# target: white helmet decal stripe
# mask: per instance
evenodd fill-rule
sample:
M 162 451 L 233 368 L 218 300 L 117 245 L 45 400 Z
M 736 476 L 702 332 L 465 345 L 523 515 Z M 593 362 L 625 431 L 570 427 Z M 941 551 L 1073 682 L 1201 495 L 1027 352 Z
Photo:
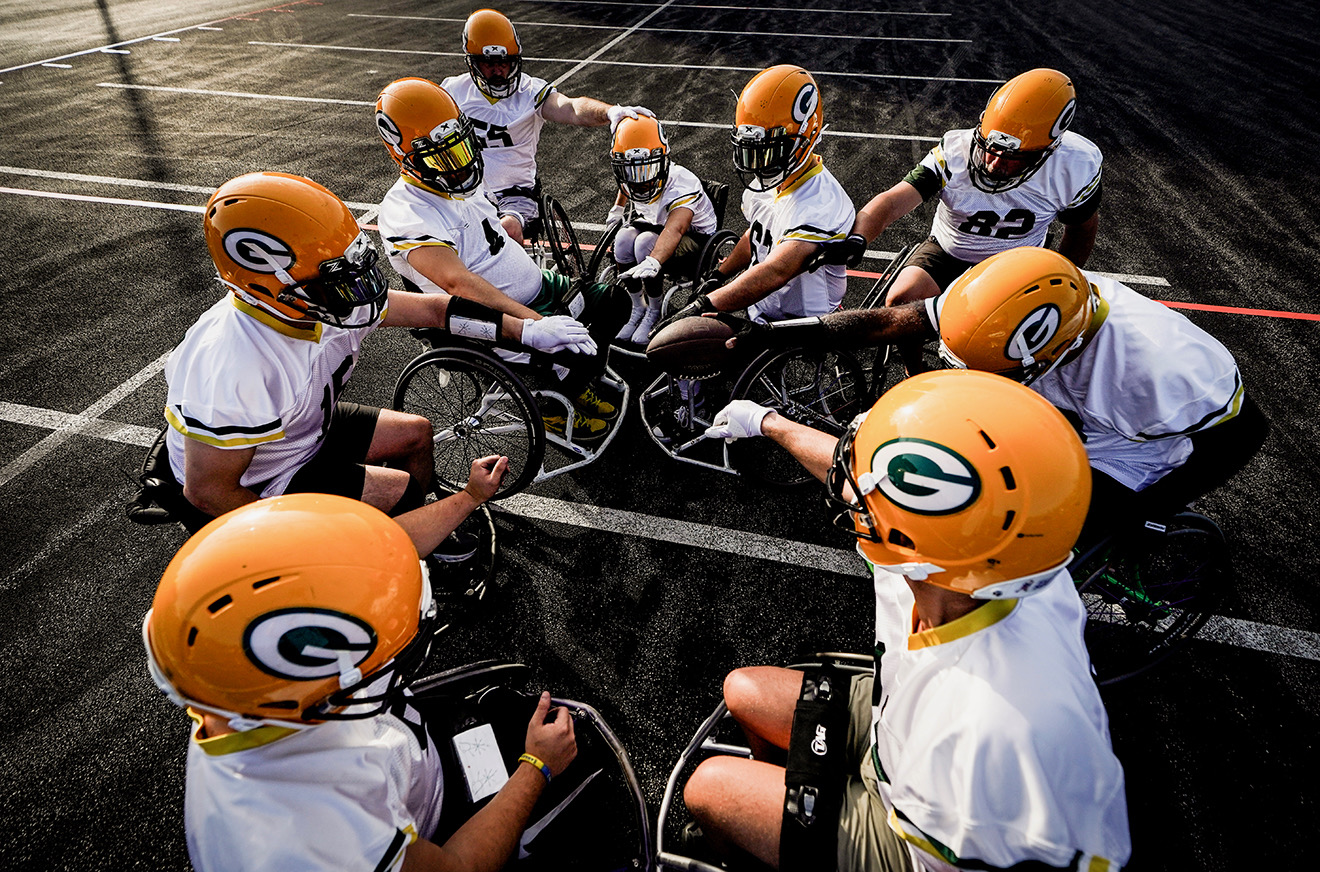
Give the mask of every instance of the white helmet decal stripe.
M 1009 359 L 1020 361 L 1029 365 L 1032 361 L 1033 355 L 1045 348 L 1057 334 L 1060 328 L 1062 316 L 1058 306 L 1052 303 L 1033 309 L 1015 328 L 1009 340 L 1005 353 Z

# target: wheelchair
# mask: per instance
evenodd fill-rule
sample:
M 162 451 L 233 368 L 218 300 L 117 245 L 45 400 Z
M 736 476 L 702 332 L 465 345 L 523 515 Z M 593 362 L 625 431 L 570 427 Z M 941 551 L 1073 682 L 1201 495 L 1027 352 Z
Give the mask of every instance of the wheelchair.
M 885 345 L 868 354 L 859 350 L 791 348 L 765 349 L 750 358 L 738 358 L 729 369 L 735 372 L 727 400 L 746 399 L 771 408 L 793 420 L 840 437 L 853 417 L 866 411 L 878 396 L 902 378 L 902 365 L 892 347 Z M 724 403 L 724 393 L 712 378 L 698 381 L 712 386 L 700 392 L 714 395 L 698 400 L 690 387 L 685 391 L 679 378 L 663 373 L 640 394 L 639 407 L 644 427 L 656 445 L 673 459 L 729 473 L 749 476 L 771 486 L 792 487 L 815 480 L 786 450 L 766 439 L 726 441 L 706 439 L 704 432 Z M 880 304 L 916 245 L 909 245 L 896 255 L 859 302 L 858 308 L 872 308 Z M 676 433 L 665 433 L 665 425 L 674 418 L 689 422 Z M 823 250 L 807 267 L 812 269 L 823 259 Z M 688 289 L 678 288 L 674 294 L 690 294 Z
M 673 300 L 685 300 L 691 297 L 693 287 L 733 250 L 740 237 L 724 227 L 730 188 L 726 183 L 703 179 L 702 186 L 713 205 L 716 216 L 716 229 L 706 241 L 691 264 L 691 269 L 674 276 L 665 273 L 673 280 L 665 290 L 661 313 L 665 317 L 673 312 Z M 598 282 L 613 283 L 619 279 L 613 244 L 619 230 L 634 217 L 633 207 L 630 201 L 623 219 L 610 222 L 603 232 L 586 267 L 586 274 Z M 637 360 L 645 359 L 644 350 L 615 344 L 610 346 L 613 353 Z
M 529 254 L 539 267 L 573 278 L 589 275 L 583 255 L 574 230 L 562 205 L 552 197 L 544 193 L 541 181 L 538 176 L 532 189 L 517 189 L 537 203 L 539 215 L 522 229 Z
M 496 571 L 497 537 L 492 514 L 487 506 L 482 505 L 459 528 L 478 536 L 477 556 L 461 563 L 449 564 L 430 561 L 433 591 L 444 622 L 437 632 L 441 632 L 485 598 Z M 213 519 L 188 502 L 173 474 L 166 445 L 167 426 L 157 434 L 143 461 L 136 478 L 139 486 L 126 507 L 127 518 L 133 523 L 145 526 L 176 524 L 190 537 Z M 443 497 L 452 493 L 437 482 L 436 497 Z
M 587 703 L 555 698 L 552 705 L 566 707 L 574 721 L 578 753 L 573 762 L 548 785 L 532 812 L 517 849 L 505 868 L 524 870 L 651 870 L 653 851 L 648 811 L 628 754 L 601 715 Z M 443 766 L 445 795 L 441 818 L 432 840 L 441 845 L 486 803 L 501 781 L 518 766 L 530 717 L 535 710 L 539 694 L 523 692 L 532 671 L 523 664 L 495 661 L 483 661 L 420 679 L 412 684 L 406 703 L 420 714 L 425 730 L 435 745 Z
M 1205 625 L 1229 577 L 1231 561 L 1226 538 L 1216 522 L 1203 515 L 1187 509 L 1162 520 L 1150 520 L 1115 531 L 1077 553 L 1068 567 L 1087 610 L 1086 640 L 1097 682 L 1104 687 L 1142 674 L 1175 653 Z
M 660 804 L 655 834 L 655 869 L 659 872 L 666 870 L 683 870 L 687 872 L 728 872 L 732 870 L 766 870 L 765 866 L 749 858 L 741 862 L 711 857 L 696 857 L 691 847 L 683 844 L 684 827 L 691 819 L 681 800 L 681 788 L 702 760 L 715 755 L 728 755 L 751 759 L 752 751 L 745 735 L 721 699 L 713 713 L 701 725 L 680 756 L 670 775 Z M 792 665 L 790 669 L 805 670 L 830 667 L 849 678 L 874 672 L 873 656 L 838 652 L 816 653 L 803 662 Z
M 491 346 L 432 330 L 412 331 L 427 349 L 407 364 L 397 380 L 392 399 L 392 409 L 425 416 L 432 422 L 436 476 L 439 484 L 454 490 L 464 487 L 473 459 L 498 453 L 509 457 L 509 469 L 493 500 L 512 496 L 531 484 L 584 467 L 604 453 L 620 431 L 632 389 L 610 366 L 607 347 L 599 350 L 607 362 L 598 381 L 618 396 L 618 416 L 599 443 L 588 445 L 575 438 L 574 401 L 560 390 L 559 367 L 549 355 L 525 349 L 498 355 Z M 582 252 L 572 227 L 559 204 L 547 197 L 543 213 L 545 230 L 556 263 L 563 259 L 567 276 L 576 286 L 565 301 L 570 312 L 586 278 Z M 548 430 L 544 417 L 563 415 L 563 432 Z M 409 291 L 421 291 L 405 279 Z

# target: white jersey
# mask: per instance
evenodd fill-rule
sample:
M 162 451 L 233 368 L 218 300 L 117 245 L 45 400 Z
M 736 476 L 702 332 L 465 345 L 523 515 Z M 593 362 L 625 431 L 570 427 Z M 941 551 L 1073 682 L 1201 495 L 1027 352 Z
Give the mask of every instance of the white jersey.
M 1117 872 L 1131 852 L 1122 767 L 1111 749 L 1106 712 L 1092 677 L 1082 635 L 1086 610 L 1064 569 L 1042 591 L 1023 599 L 993 600 L 958 620 L 915 633 L 912 590 L 900 575 L 874 568 L 877 623 L 877 671 L 873 695 L 873 752 L 869 757 L 892 828 L 907 844 L 915 870 L 949 872 L 962 866 L 1005 868 L 1024 861 L 1040 861 L 1052 867 Z
M 513 300 L 524 305 L 531 303 L 541 291 L 542 273 L 522 246 L 512 241 L 503 228 L 493 205 L 479 194 L 464 197 L 435 193 L 424 189 L 402 176 L 386 194 L 380 208 L 377 224 L 391 263 L 399 274 L 427 293 L 447 292 L 409 265 L 407 255 L 421 246 L 442 245 L 453 249 L 467 269 L 487 281 Z
M 303 730 L 266 726 L 255 730 L 190 741 L 187 757 L 185 827 L 190 860 L 198 872 L 315 872 L 328 869 L 399 870 L 408 844 L 431 835 L 439 821 L 443 791 L 440 759 L 413 709 L 404 709 L 405 720 L 386 714 L 362 720 L 331 721 Z
M 484 186 L 491 194 L 512 187 L 532 187 L 537 176 L 536 153 L 541 129 L 545 121 L 540 109 L 555 88 L 544 80 L 524 73 L 520 79 L 519 89 L 509 97 L 493 100 L 478 90 L 470 74 L 448 77 L 440 83 L 473 123 L 476 135 L 483 145 Z
M 931 233 L 946 253 L 963 261 L 978 262 L 1006 249 L 1021 246 L 1044 246 L 1048 228 L 1060 212 L 1080 206 L 1097 191 L 1101 181 L 1102 156 L 1098 147 L 1078 134 L 1066 130 L 1057 149 L 1029 179 L 1017 187 L 993 195 L 975 188 L 968 169 L 973 130 L 950 130 L 919 164 L 939 177 L 939 202 Z
M 823 243 L 843 240 L 851 230 L 856 214 L 853 204 L 842 187 L 822 163 L 818 163 L 784 191 L 743 191 L 742 210 L 749 224 L 752 264 L 763 263 L 777 245 L 787 241 Z M 775 321 L 799 317 L 821 316 L 839 308 L 848 286 L 844 265 L 830 264 L 792 278 L 787 285 L 747 308 L 753 320 Z
M 1034 381 L 1030 386 L 1079 426 L 1091 466 L 1138 492 L 1185 463 L 1192 451 L 1190 434 L 1230 419 L 1239 412 L 1245 394 L 1238 369 L 1230 352 L 1216 339 L 1181 314 L 1113 280 L 1084 271 L 1103 299 L 1101 324 L 1079 356 Z M 944 295 L 926 308 L 937 317 Z
M 168 386 L 165 414 L 169 426 L 166 442 L 173 475 L 183 485 L 186 438 L 222 449 L 255 449 L 252 459 L 239 483 L 265 497 L 283 493 L 293 475 L 316 454 L 327 431 L 335 405 L 357 362 L 363 340 L 380 325 L 384 312 L 369 326 L 349 330 L 318 322 L 305 329 L 295 327 L 228 293 L 197 320 L 168 359 L 164 370 Z M 349 323 L 360 323 L 368 314 L 365 310 Z
M 714 206 L 697 176 L 682 166 L 671 162 L 668 177 L 664 187 L 654 200 L 648 203 L 633 203 L 638 219 L 646 223 L 663 226 L 674 208 L 687 208 L 694 213 L 689 231 L 710 235 L 718 228 Z

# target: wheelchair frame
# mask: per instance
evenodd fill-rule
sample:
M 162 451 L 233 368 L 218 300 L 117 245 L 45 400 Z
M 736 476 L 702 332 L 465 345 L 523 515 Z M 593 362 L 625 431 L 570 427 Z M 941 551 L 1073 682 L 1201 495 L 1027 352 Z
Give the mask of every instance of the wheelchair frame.
M 889 345 L 879 347 L 869 364 L 852 351 L 811 350 L 799 347 L 762 350 L 734 379 L 728 399 L 753 399 L 803 423 L 842 434 L 852 417 L 865 411 L 877 396 L 890 386 L 887 376 L 894 358 Z M 693 399 L 678 396 L 676 377 L 662 373 L 639 396 L 639 410 L 647 434 L 658 447 L 673 459 L 733 474 L 749 474 L 771 485 L 791 486 L 812 481 L 811 476 L 777 446 L 726 443 L 715 453 L 717 460 L 701 459 L 696 452 L 713 453 L 705 446 L 704 429 L 712 422 L 699 416 Z M 665 398 L 675 396 L 687 404 L 687 418 L 695 424 L 687 440 L 664 442 L 656 433 L 650 410 Z M 917 244 L 910 244 L 898 252 L 863 298 L 858 308 L 867 309 L 880 305 Z M 786 374 L 792 369 L 802 369 L 814 372 L 809 383 L 791 383 Z M 757 462 L 762 456 L 783 473 L 766 473 L 767 464 Z M 842 420 L 835 413 L 824 414 L 832 399 Z M 804 403 L 800 398 L 814 388 L 815 398 Z
M 699 755 L 728 755 L 752 759 L 752 752 L 749 746 L 720 741 L 715 738 L 723 725 L 734 722 L 722 697 L 714 711 L 701 725 L 680 756 L 668 779 L 659 809 L 654 842 L 656 847 L 655 866 L 657 872 L 673 869 L 688 872 L 729 872 L 725 868 L 667 850 L 665 846 L 666 834 L 680 780 Z M 852 677 L 874 671 L 874 657 L 842 652 L 823 652 L 812 655 L 807 661 L 790 665 L 790 669 L 805 670 L 828 665 Z
M 412 697 L 421 700 L 442 696 L 470 699 L 492 688 L 513 680 L 525 681 L 531 674 L 530 668 L 521 663 L 496 660 L 484 660 L 424 677 L 412 683 L 410 690 Z M 637 855 L 633 860 L 633 868 L 647 872 L 653 868 L 654 845 L 649 817 L 641 787 L 626 751 L 617 736 L 594 707 L 578 701 L 552 697 L 552 705 L 565 707 L 577 722 L 589 724 L 595 730 L 617 762 L 625 784 L 631 796 L 641 843 Z

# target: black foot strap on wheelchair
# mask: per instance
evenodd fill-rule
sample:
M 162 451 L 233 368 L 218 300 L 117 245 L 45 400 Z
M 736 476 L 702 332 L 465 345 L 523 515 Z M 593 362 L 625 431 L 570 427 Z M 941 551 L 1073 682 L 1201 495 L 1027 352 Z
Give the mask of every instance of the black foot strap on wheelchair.
M 838 814 L 841 809 L 846 772 L 846 738 L 849 716 L 849 677 L 827 668 L 805 672 L 801 694 L 795 709 L 788 751 L 785 804 L 781 830 L 779 868 L 785 872 L 833 867 L 837 843 Z

